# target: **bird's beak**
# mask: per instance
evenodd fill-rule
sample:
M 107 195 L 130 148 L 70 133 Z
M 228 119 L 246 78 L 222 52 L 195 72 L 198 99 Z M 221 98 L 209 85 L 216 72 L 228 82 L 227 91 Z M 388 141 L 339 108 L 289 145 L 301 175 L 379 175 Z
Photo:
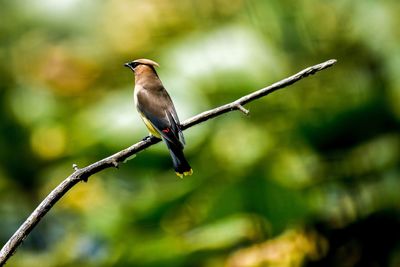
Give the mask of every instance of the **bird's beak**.
M 129 63 L 125 63 L 124 66 L 130 68 L 132 70 L 134 70 L 131 64 L 133 62 L 127 62 Z

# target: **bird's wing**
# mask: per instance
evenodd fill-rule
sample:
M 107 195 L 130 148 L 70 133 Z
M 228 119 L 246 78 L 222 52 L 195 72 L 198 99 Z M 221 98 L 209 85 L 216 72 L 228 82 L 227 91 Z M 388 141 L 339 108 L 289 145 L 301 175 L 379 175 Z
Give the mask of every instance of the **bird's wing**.
M 185 145 L 185 140 L 182 132 L 180 126 L 180 122 L 177 113 L 173 104 L 168 106 L 167 112 L 166 112 L 171 122 L 172 120 L 173 124 L 173 125 L 177 128 L 173 130 L 178 134 L 178 138 L 183 145 Z M 170 98 L 167 92 L 167 95 L 169 99 L 171 99 Z M 171 101 L 172 104 L 172 100 L 169 101 Z
M 140 90 L 137 94 L 137 107 L 139 111 L 147 118 L 163 138 L 167 140 L 171 143 L 180 146 L 178 147 L 183 147 L 184 143 L 183 135 L 181 132 L 179 125 L 179 120 L 172 101 L 166 90 L 156 91 L 144 90 Z

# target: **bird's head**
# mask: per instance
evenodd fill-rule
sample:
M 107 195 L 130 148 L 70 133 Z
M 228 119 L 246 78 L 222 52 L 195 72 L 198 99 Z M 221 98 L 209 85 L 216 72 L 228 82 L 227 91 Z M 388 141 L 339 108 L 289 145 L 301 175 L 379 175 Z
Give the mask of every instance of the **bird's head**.
M 133 71 L 135 72 L 136 69 L 141 66 L 145 66 L 149 67 L 155 71 L 154 67 L 159 67 L 159 64 L 156 62 L 149 59 L 138 59 L 124 64 L 124 66 L 128 67 L 129 68 Z

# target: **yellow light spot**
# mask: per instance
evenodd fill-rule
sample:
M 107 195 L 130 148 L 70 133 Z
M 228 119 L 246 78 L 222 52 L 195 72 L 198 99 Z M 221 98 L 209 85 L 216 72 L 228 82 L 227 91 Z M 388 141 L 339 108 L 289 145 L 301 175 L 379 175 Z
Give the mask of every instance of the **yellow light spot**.
M 31 145 L 34 152 L 41 157 L 45 159 L 53 159 L 59 157 L 65 151 L 66 143 L 66 136 L 64 127 L 57 125 L 49 125 L 45 126 L 41 126 L 35 129 L 34 130 L 31 136 Z
M 102 181 L 95 176 L 90 177 L 90 185 L 84 183 L 77 186 L 66 195 L 64 199 L 60 205 L 63 208 L 70 209 L 83 212 L 88 212 L 91 210 L 101 209 L 105 209 L 105 197 L 106 195 L 104 191 L 104 186 Z M 87 204 L 90 203 L 90 205 Z

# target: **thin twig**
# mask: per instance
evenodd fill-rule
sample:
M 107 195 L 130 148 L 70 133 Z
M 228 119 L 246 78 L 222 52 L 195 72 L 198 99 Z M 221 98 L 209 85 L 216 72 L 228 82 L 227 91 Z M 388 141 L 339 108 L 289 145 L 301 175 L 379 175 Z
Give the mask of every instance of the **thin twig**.
M 3 266 L 12 255 L 17 248 L 52 207 L 75 185 L 81 181 L 86 181 L 92 175 L 110 167 L 118 167 L 120 163 L 124 161 L 133 155 L 161 141 L 154 137 L 150 136 L 123 150 L 83 168 L 79 168 L 75 163 L 73 166 L 74 172 L 57 186 L 39 205 L 13 235 L 3 247 L 0 253 L 0 266 Z M 184 121 L 181 125 L 182 130 L 186 129 L 220 115 L 235 110 L 239 110 L 247 115 L 250 112 L 242 106 L 248 103 L 264 96 L 279 89 L 286 87 L 308 76 L 331 66 L 336 63 L 336 60 L 332 59 L 320 64 L 312 66 L 301 71 L 296 74 L 289 77 L 264 88 L 244 96 L 232 102 L 210 110 L 201 113 Z
M 246 115 L 248 115 L 250 111 L 242 106 L 241 104 L 239 104 L 235 105 L 236 108 Z

